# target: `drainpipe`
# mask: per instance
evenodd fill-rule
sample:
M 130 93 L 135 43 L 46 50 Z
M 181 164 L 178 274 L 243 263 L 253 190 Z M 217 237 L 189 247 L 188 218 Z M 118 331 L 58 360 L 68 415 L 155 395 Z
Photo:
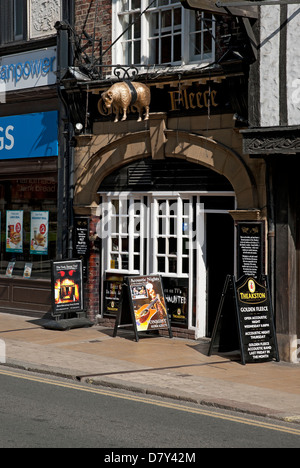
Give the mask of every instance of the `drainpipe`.
M 73 128 L 71 123 L 69 107 L 65 101 L 63 93 L 64 88 L 62 81 L 67 72 L 73 56 L 72 46 L 69 35 L 69 24 L 73 25 L 75 16 L 75 1 L 71 0 L 64 4 L 63 17 L 67 18 L 67 22 L 63 21 L 58 22 L 54 25 L 57 30 L 57 88 L 59 99 L 59 146 L 58 169 L 58 197 L 57 240 L 57 259 L 73 258 L 73 205 L 74 177 L 73 148 L 71 144 L 73 133 Z
M 275 274 L 275 219 L 274 200 L 273 175 L 273 171 L 272 164 L 268 158 L 266 158 L 266 181 L 268 212 L 268 256 L 269 270 L 268 274 L 270 283 L 271 295 L 273 303 L 273 309 L 275 313 L 275 280 L 276 282 Z
M 67 180 L 68 176 L 67 172 L 68 160 L 68 144 L 66 140 L 68 120 L 67 109 L 64 103 L 61 90 L 62 85 L 61 81 L 65 74 L 68 68 L 68 43 L 69 35 L 67 25 L 63 22 L 57 22 L 55 26 L 57 30 L 57 88 L 59 99 L 59 123 L 58 128 L 59 138 L 58 175 L 58 203 L 57 226 L 57 259 L 66 259 L 67 227 L 67 213 L 68 191 Z

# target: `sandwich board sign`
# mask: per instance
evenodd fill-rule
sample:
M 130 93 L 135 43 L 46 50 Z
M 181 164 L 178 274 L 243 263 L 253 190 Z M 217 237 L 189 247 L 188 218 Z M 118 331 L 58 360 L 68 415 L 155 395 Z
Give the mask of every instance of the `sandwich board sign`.
M 263 362 L 275 360 L 279 362 L 279 356 L 270 291 L 267 275 L 262 275 L 260 283 L 253 277 L 249 276 L 245 276 L 236 282 L 234 276 L 228 275 L 225 284 L 219 307 L 208 355 L 211 355 L 216 342 L 219 325 L 221 320 L 226 320 L 226 314 L 222 315 L 225 300 L 228 295 L 232 297 L 232 307 L 236 315 L 237 330 L 241 354 L 242 364 Z
M 168 330 L 170 338 L 172 338 L 172 333 L 167 310 L 161 279 L 159 275 L 155 275 L 151 276 L 135 276 L 126 278 L 127 291 L 129 299 L 129 305 L 131 313 L 131 323 L 134 329 L 136 341 L 139 341 L 138 333 L 163 330 Z M 116 336 L 118 326 L 122 325 L 124 321 L 122 317 L 124 311 L 124 302 L 117 317 L 114 336 Z M 123 302 L 125 292 L 123 287 Z
M 84 311 L 83 271 L 82 266 L 82 260 L 75 259 L 71 260 L 66 260 L 52 261 L 52 276 L 51 280 L 52 298 L 52 315 L 57 316 L 68 313 L 83 313 Z

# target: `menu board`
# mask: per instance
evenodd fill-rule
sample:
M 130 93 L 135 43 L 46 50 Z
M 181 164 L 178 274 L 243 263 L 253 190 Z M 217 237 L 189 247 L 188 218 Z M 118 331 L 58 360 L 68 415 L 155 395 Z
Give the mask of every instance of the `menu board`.
M 74 249 L 77 257 L 78 256 L 85 256 L 88 254 L 89 248 L 89 222 L 88 218 L 75 218 L 74 223 Z
M 82 260 L 83 264 L 83 275 L 85 281 L 88 277 L 88 266 L 89 244 L 89 218 L 84 218 L 76 217 L 74 220 L 74 257 Z
M 83 285 L 82 262 L 81 260 L 64 260 L 62 261 L 52 261 L 52 309 L 53 315 L 57 315 L 69 312 L 79 312 L 84 310 Z
M 263 240 L 263 223 L 259 222 L 240 222 L 238 225 L 237 248 L 237 256 L 238 260 L 237 264 L 238 272 L 237 277 L 239 278 L 245 275 L 248 276 L 253 276 L 255 279 L 259 279 L 261 274 L 263 274 L 264 243 Z
M 128 277 L 129 294 L 131 302 L 134 320 L 134 322 L 137 332 L 141 331 L 158 330 L 166 329 L 170 330 L 167 310 L 160 276 L 144 276 L 140 277 Z
M 257 282 L 254 277 L 247 277 L 240 280 L 236 285 L 237 302 L 238 306 L 239 321 L 241 329 L 241 336 L 244 355 L 246 362 L 255 362 L 272 360 L 277 357 L 276 337 L 272 310 L 270 301 L 269 292 L 266 286 Z
M 244 276 L 236 283 L 234 276 L 228 275 L 224 287 L 214 328 L 208 355 L 210 356 L 217 340 L 221 322 L 227 321 L 228 313 L 224 307 L 226 298 L 232 299 L 232 307 L 227 310 L 235 311 L 236 316 L 237 330 L 239 338 L 242 364 L 269 361 L 275 359 L 279 362 L 279 354 L 271 299 L 267 275 L 262 275 L 259 283 L 254 277 L 248 276 Z

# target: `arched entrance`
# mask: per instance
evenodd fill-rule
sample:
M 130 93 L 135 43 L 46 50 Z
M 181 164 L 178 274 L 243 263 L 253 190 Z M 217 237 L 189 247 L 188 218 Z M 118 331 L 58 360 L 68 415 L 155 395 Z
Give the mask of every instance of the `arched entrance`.
M 101 262 L 101 303 L 105 303 L 105 282 L 111 278 L 117 279 L 129 275 L 161 274 L 173 327 L 185 328 L 194 331 L 196 338 L 211 335 L 219 300 L 226 275 L 234 273 L 234 223 L 228 211 L 236 209 L 236 197 L 232 186 L 224 176 L 200 164 L 196 164 L 177 158 L 169 158 L 157 161 L 149 157 L 126 165 L 113 171 L 103 179 L 98 190 L 103 219 L 101 229 L 102 235 Z
M 76 214 L 84 213 L 98 206 L 97 190 L 101 181 L 113 171 L 125 165 L 151 156 L 156 148 L 153 142 L 156 138 L 151 139 L 149 131 L 140 131 L 118 138 L 108 138 L 113 141 L 105 145 L 101 140 L 98 145 L 97 138 L 88 146 L 77 149 L 78 160 L 75 162 L 78 167 L 76 177 L 76 184 L 74 196 L 74 207 Z M 223 176 L 230 181 L 235 193 L 237 202 L 237 210 L 248 210 L 257 209 L 259 203 L 256 181 L 248 167 L 239 154 L 222 144 L 210 138 L 206 138 L 200 135 L 182 131 L 166 130 L 163 134 L 165 158 L 177 158 L 201 165 Z M 100 149 L 91 152 L 91 148 L 96 148 L 100 145 Z

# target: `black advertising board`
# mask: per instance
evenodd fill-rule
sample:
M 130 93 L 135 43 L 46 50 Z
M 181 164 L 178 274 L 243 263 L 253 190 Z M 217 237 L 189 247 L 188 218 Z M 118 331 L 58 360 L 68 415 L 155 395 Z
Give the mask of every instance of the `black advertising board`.
M 52 314 L 55 316 L 71 312 L 78 313 L 84 311 L 83 273 L 82 265 L 82 261 L 77 259 L 70 260 L 54 261 L 52 263 L 52 279 L 51 283 L 52 299 Z
M 123 283 L 119 281 L 107 280 L 104 283 L 104 290 L 103 309 L 103 313 L 109 315 L 116 315 L 119 311 L 121 302 L 122 284 Z
M 74 249 L 74 254 L 75 258 L 82 260 L 83 264 L 83 276 L 85 280 L 87 279 L 88 269 L 87 264 L 88 266 L 89 244 L 89 218 L 84 218 L 76 217 L 74 220 L 74 245 L 73 243 Z
M 259 279 L 264 272 L 264 251 L 265 253 L 264 244 L 264 224 L 261 222 L 238 222 L 237 229 L 237 278 L 244 276 L 252 276 L 256 279 Z
M 163 277 L 162 281 L 163 283 L 164 296 L 165 298 L 170 321 L 175 326 L 188 327 L 188 279 L 180 278 Z
M 226 321 L 226 314 L 222 315 L 224 304 L 226 297 L 231 296 L 232 300 L 232 304 L 236 314 L 236 319 L 242 363 L 255 363 L 275 360 L 279 362 L 279 356 L 270 291 L 267 276 L 262 275 L 259 283 L 253 276 L 244 276 L 236 283 L 234 276 L 227 275 L 225 284 L 219 307 L 208 355 L 211 355 L 217 338 L 217 334 L 221 320 Z
M 273 314 L 268 285 L 259 283 L 252 277 L 245 277 L 236 283 L 236 295 L 242 343 L 245 361 L 249 363 L 252 362 L 269 361 L 278 358 L 278 353 Z

